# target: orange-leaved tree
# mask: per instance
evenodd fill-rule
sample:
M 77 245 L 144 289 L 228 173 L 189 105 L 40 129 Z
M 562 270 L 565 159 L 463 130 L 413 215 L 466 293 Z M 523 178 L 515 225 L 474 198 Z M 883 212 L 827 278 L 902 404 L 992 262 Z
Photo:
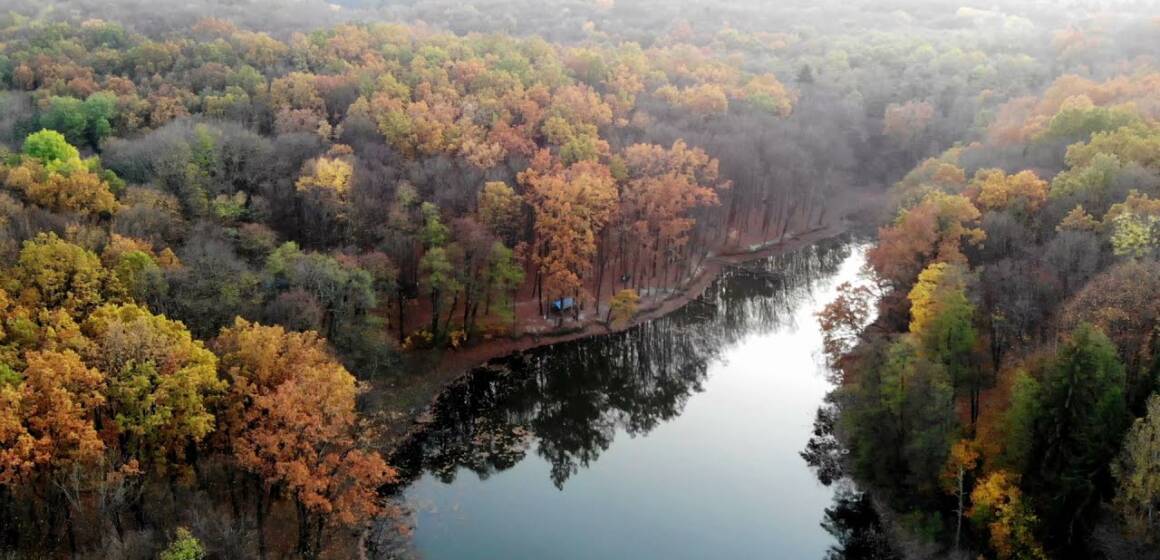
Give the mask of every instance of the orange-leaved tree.
M 917 206 L 905 211 L 890 225 L 879 230 L 879 243 L 867 253 L 868 261 L 880 280 L 896 288 L 904 288 L 912 283 L 920 271 L 933 262 L 965 263 L 966 259 L 962 251 L 964 244 L 979 244 L 986 238 L 985 232 L 977 226 L 981 214 L 966 196 L 952 195 L 937 191 L 930 191 Z
M 231 327 L 224 328 L 212 345 L 220 358 L 220 370 L 230 385 L 221 421 L 226 442 L 239 466 L 261 478 L 265 492 L 283 492 L 297 503 L 299 515 L 299 550 L 306 556 L 316 556 L 327 521 L 354 527 L 387 510 L 376 489 L 394 480 L 397 473 L 376 452 L 365 450 L 356 437 L 356 380 L 336 359 L 316 332 L 289 332 L 278 326 L 264 326 L 238 318 Z
M 586 284 L 591 274 L 600 236 L 616 211 L 618 202 L 616 185 L 608 166 L 584 160 L 566 168 L 558 162 L 551 162 L 546 151 L 541 151 L 531 169 L 521 174 L 521 180 L 529 187 L 528 200 L 535 212 L 535 223 L 537 278 L 542 305 L 544 295 L 550 301 L 568 297 L 576 298 L 578 306 L 587 296 Z

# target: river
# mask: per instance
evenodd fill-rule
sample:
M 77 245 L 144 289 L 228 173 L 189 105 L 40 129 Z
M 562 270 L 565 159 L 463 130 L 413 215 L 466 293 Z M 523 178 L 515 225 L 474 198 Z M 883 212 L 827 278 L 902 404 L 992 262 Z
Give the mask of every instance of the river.
M 395 458 L 412 480 L 402 495 L 413 516 L 412 547 L 424 559 L 782 558 L 817 559 L 841 552 L 833 506 L 851 497 L 848 483 L 823 486 L 799 454 L 810 437 L 815 413 L 832 387 L 821 360 L 821 336 L 814 314 L 832 299 L 839 283 L 858 280 L 866 245 L 836 238 L 793 252 L 725 269 L 700 297 L 674 313 L 623 332 L 535 350 L 490 363 L 447 390 L 435 405 L 434 422 Z

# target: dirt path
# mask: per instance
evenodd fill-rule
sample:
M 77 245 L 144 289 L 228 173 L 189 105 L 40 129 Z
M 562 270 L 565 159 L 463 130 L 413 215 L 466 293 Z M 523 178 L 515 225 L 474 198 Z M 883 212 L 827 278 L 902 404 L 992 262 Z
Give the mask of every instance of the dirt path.
M 823 239 L 834 237 L 847 231 L 847 225 L 844 221 L 837 224 L 816 228 L 791 237 L 780 243 L 772 243 L 757 250 L 706 257 L 698 274 L 690 281 L 659 301 L 646 301 L 631 322 L 617 328 L 610 328 L 602 321 L 590 318 L 579 324 L 568 322 L 567 332 L 562 334 L 526 334 L 517 338 L 497 339 L 470 348 L 445 352 L 435 368 L 440 371 L 459 371 L 477 366 L 493 359 L 543 346 L 621 331 L 663 316 L 680 308 L 699 296 L 726 266 L 737 264 L 795 250 Z
M 592 318 L 579 325 L 572 323 L 567 331 L 559 334 L 526 334 L 518 338 L 496 339 L 465 349 L 410 356 L 406 365 L 408 371 L 425 373 L 405 375 L 395 380 L 375 383 L 363 397 L 362 406 L 374 423 L 378 446 L 388 452 L 415 430 L 420 429 L 430 417 L 428 409 L 442 389 L 468 374 L 472 369 L 493 359 L 536 348 L 627 329 L 639 324 L 661 317 L 682 307 L 700 295 L 725 267 L 796 250 L 819 241 L 841 235 L 851 229 L 851 222 L 844 218 L 837 222 L 793 235 L 782 241 L 769 243 L 755 250 L 706 257 L 697 276 L 662 300 L 647 303 L 630 323 L 614 329 Z

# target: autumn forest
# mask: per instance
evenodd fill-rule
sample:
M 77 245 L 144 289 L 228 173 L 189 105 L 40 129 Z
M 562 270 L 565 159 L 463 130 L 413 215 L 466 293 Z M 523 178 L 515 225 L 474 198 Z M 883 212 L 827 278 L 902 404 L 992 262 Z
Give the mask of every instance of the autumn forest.
M 850 479 L 872 505 L 887 547 L 840 536 L 827 558 L 1151 558 L 1160 538 L 1160 263 L 1160 6 L 1151 1 L 991 2 L 872 0 L 772 3 L 726 0 L 476 0 L 276 0 L 157 2 L 138 0 L 6 0 L 0 11 L 0 558 L 394 558 L 412 555 L 403 453 L 430 421 L 425 408 L 466 366 L 554 342 L 623 331 L 695 299 L 727 267 L 840 235 L 866 240 L 866 267 L 816 315 L 829 390 L 800 454 L 822 485 Z

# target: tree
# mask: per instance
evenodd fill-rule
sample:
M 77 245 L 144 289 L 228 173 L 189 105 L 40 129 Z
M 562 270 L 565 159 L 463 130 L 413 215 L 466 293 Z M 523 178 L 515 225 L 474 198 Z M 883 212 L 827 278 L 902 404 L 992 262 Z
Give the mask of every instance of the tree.
M 1022 171 L 1013 175 L 1008 175 L 1000 169 L 986 169 L 977 171 L 970 187 L 975 193 L 975 202 L 980 209 L 986 211 L 1004 210 L 1013 212 L 1027 221 L 1035 215 L 1046 202 L 1048 194 L 1048 183 L 1042 180 L 1032 171 Z
M 883 133 L 889 138 L 895 141 L 901 148 L 909 153 L 914 153 L 924 148 L 921 144 L 925 132 L 935 115 L 935 108 L 930 102 L 924 101 L 910 100 L 903 104 L 892 103 L 887 106 L 883 119 Z
M 352 187 L 354 169 L 352 156 L 340 156 L 338 157 L 322 157 L 310 160 L 304 164 L 300 175 L 295 184 L 297 191 L 302 198 L 302 217 L 308 238 L 321 243 L 329 243 L 343 239 L 347 236 L 350 219 L 350 192 Z
M 1160 216 L 1138 216 L 1132 213 L 1123 213 L 1118 215 L 1113 219 L 1111 240 L 1114 252 L 1118 256 L 1127 256 L 1139 259 L 1154 253 L 1160 244 Z
M 702 84 L 681 90 L 672 101 L 681 108 L 688 111 L 694 116 L 705 120 L 725 115 L 729 108 L 728 98 L 721 86 L 714 84 Z
M 890 448 L 880 448 L 873 453 L 888 456 L 896 463 L 898 469 L 888 469 L 896 479 L 891 482 L 891 487 L 912 493 L 909 499 L 914 503 L 940 494 L 940 478 L 950 450 L 951 436 L 956 426 L 953 407 L 953 387 L 946 371 L 941 365 L 922 357 L 915 342 L 909 337 L 904 337 L 890 345 L 879 373 L 880 378 L 879 399 L 885 415 L 884 422 L 872 429 L 889 431 Z
M 986 528 L 989 534 L 989 543 L 999 559 L 1034 560 L 1045 560 L 1047 556 L 1035 538 L 1034 533 L 1038 519 L 1023 500 L 1023 495 L 1018 486 L 1017 479 L 1005 471 L 996 471 L 981 480 L 971 493 L 972 507 L 969 514 L 973 522 Z
M 304 166 L 303 173 L 295 183 L 298 191 L 304 191 L 315 188 L 331 191 L 341 196 L 345 196 L 350 190 L 353 172 L 353 166 L 349 161 L 339 158 L 323 157 L 308 161 Z
M 921 352 L 926 358 L 943 365 L 951 376 L 956 388 L 965 386 L 969 388 L 972 425 L 977 418 L 979 407 L 978 399 L 981 392 L 981 376 L 972 359 L 972 352 L 977 337 L 973 323 L 974 306 L 966 296 L 966 273 L 961 266 L 942 262 L 930 265 L 919 274 L 918 279 L 908 295 L 911 305 L 910 333 L 916 337 Z
M 299 511 L 299 552 L 316 558 L 325 522 L 355 526 L 386 510 L 376 489 L 394 480 L 397 473 L 375 452 L 363 450 L 356 439 L 356 384 L 353 376 L 335 359 L 315 332 L 293 333 L 276 326 L 264 326 L 238 319 L 216 338 L 212 346 L 220 358 L 221 373 L 229 385 L 223 412 L 223 434 L 237 465 L 259 476 L 266 491 L 283 490 L 296 501 Z
M 1064 306 L 1060 315 L 1060 329 L 1073 330 L 1085 323 L 1090 323 L 1103 332 L 1114 344 L 1125 366 L 1126 376 L 1125 394 L 1133 408 L 1137 408 L 1153 390 L 1155 359 L 1155 331 L 1160 322 L 1160 302 L 1153 296 L 1160 287 L 1160 265 L 1153 261 L 1132 261 L 1120 263 L 1093 278 Z
M 112 121 L 116 118 L 117 110 L 117 99 L 115 95 L 109 92 L 97 92 L 88 96 L 85 100 L 82 107 L 86 119 L 85 142 L 94 149 L 99 149 L 102 141 L 112 133 Z
M 785 87 L 773 74 L 763 74 L 750 79 L 744 87 L 744 99 L 754 106 L 772 114 L 782 117 L 788 117 L 791 113 L 797 96 Z M 812 76 L 808 76 L 807 81 L 812 83 Z M 808 65 L 802 68 L 808 73 Z M 799 83 L 802 77 L 799 73 Z
M 204 548 L 199 540 L 187 529 L 183 527 L 179 527 L 176 532 L 175 538 L 165 550 L 160 553 L 159 560 L 202 560 L 206 555 Z
M 1081 324 L 1065 340 L 1044 380 L 1043 397 L 1043 414 L 1038 418 L 1039 444 L 1033 467 L 1038 467 L 1040 475 L 1032 484 L 1043 514 L 1058 538 L 1055 542 L 1075 542 L 1081 520 L 1095 509 L 1103 488 L 1109 485 L 1108 468 L 1127 425 L 1128 411 L 1124 393 L 1125 374 L 1110 340 L 1100 331 L 1089 324 Z
M 292 109 L 309 110 L 321 114 L 325 111 L 324 103 L 318 92 L 315 82 L 315 76 L 311 74 L 302 72 L 292 72 L 284 76 L 273 80 L 270 86 L 270 98 L 273 106 L 283 109 Z
M 357 260 L 342 259 L 316 252 L 302 252 L 295 242 L 286 242 L 268 256 L 266 262 L 266 272 L 274 277 L 275 283 L 290 288 L 302 288 L 315 297 L 324 309 L 323 332 L 335 340 L 343 340 L 361 327 L 377 304 L 373 277 L 369 272 L 359 267 Z
M 872 315 L 875 298 L 870 286 L 852 284 L 848 281 L 837 287 L 838 296 L 816 315 L 823 334 L 823 348 L 828 364 L 832 367 L 836 366 L 843 356 L 853 349 L 862 331 Z
M 97 149 L 101 141 L 112 132 L 111 120 L 115 118 L 117 102 L 116 96 L 108 92 L 97 92 L 88 96 L 84 101 L 71 97 L 53 96 L 47 100 L 47 108 L 40 114 L 39 123 L 45 128 L 60 132 L 71 143 L 75 145 L 86 144 Z
M 1081 167 L 1089 164 L 1100 154 L 1113 155 L 1122 162 L 1136 163 L 1146 168 L 1155 169 L 1160 168 L 1160 156 L 1156 156 L 1160 150 L 1160 126 L 1140 124 L 1119 127 L 1091 135 L 1090 141 L 1069 146 L 1066 158 L 1069 165 L 1073 167 Z
M 23 146 L 23 153 L 28 156 L 38 161 L 50 170 L 54 170 L 73 165 L 73 162 L 80 162 L 79 152 L 66 140 L 65 136 L 53 130 L 43 129 L 41 131 L 31 134 L 25 139 Z
M 189 238 L 179 254 L 183 266 L 166 273 L 172 289 L 165 307 L 174 318 L 182 321 L 198 337 L 210 336 L 237 316 L 248 316 L 252 313 L 260 295 L 258 291 L 260 278 L 249 266 L 236 255 L 232 246 L 223 240 L 207 235 L 197 234 Z
M 943 475 L 944 488 L 956 498 L 957 502 L 954 547 L 957 551 L 960 545 L 962 522 L 966 514 L 964 507 L 966 496 L 966 478 L 979 464 L 980 454 L 974 441 L 964 439 L 956 442 L 951 448 Z
M 928 158 L 912 170 L 900 181 L 891 186 L 892 197 L 901 209 L 909 209 L 922 202 L 925 196 L 934 189 L 947 194 L 964 194 L 967 184 L 965 172 L 959 165 L 961 157 L 961 149 L 951 149 L 937 157 Z
M 1047 139 L 1062 139 L 1074 141 L 1085 141 L 1095 133 L 1114 131 L 1140 121 L 1139 117 L 1134 111 L 1119 107 L 1100 107 L 1094 106 L 1092 99 L 1085 95 L 1078 95 L 1065 100 L 1059 111 L 1051 119 L 1040 138 Z
M 515 299 L 514 292 L 524 283 L 525 271 L 516 259 L 515 252 L 499 241 L 492 243 L 492 248 L 488 263 L 488 276 L 489 288 L 485 309 L 485 314 L 490 313 L 492 303 L 497 304 L 497 308 L 501 311 L 501 318 L 508 321 L 515 321 L 515 311 L 514 307 Z
M 620 217 L 624 223 L 625 234 L 635 238 L 638 252 L 637 263 L 644 263 L 644 272 L 648 272 L 651 260 L 651 276 L 657 277 L 659 260 L 664 263 L 664 271 L 666 278 L 669 264 L 687 248 L 690 233 L 696 221 L 690 214 L 694 209 L 718 204 L 717 191 L 728 186 L 728 182 L 719 180 L 718 161 L 711 158 L 701 149 L 688 147 L 683 141 L 678 140 L 668 149 L 656 145 L 636 144 L 625 150 L 624 157 L 627 179 L 621 195 Z
M 1124 202 L 1114 204 L 1104 217 L 1104 225 L 1112 230 L 1111 239 L 1114 252 L 1117 256 L 1127 256 L 1139 259 L 1155 254 L 1160 247 L 1160 200 L 1153 200 L 1147 195 L 1132 189 Z
M 422 239 L 424 243 L 428 248 L 439 247 L 447 243 L 450 237 L 450 229 L 443 223 L 438 206 L 429 202 L 423 202 L 420 206 L 420 211 L 423 218 L 423 224 L 421 234 Z
M 616 293 L 610 302 L 607 321 L 614 326 L 622 326 L 630 322 L 637 312 L 640 298 L 636 291 L 631 289 L 623 289 Z
M 159 305 L 168 295 L 168 282 L 162 269 L 153 256 L 143 251 L 135 250 L 121 253 L 111 271 L 127 295 L 133 300 L 144 304 Z
M 194 340 L 183 324 L 152 313 L 134 304 L 110 305 L 97 308 L 83 323 L 82 330 L 94 342 L 89 360 L 107 374 L 109 412 L 121 441 L 125 460 L 133 458 L 163 470 L 171 466 L 181 469 L 185 464 L 185 454 L 190 445 L 197 445 L 215 429 L 215 417 L 211 411 L 212 403 L 225 388 L 216 371 L 217 359 L 200 341 Z
M 1083 205 L 1078 205 L 1067 213 L 1056 228 L 1058 232 L 1072 231 L 1093 232 L 1099 229 L 1100 223 L 1084 209 Z
M 431 328 L 431 335 L 439 337 L 439 317 L 443 302 L 447 295 L 456 293 L 461 287 L 449 258 L 445 249 L 441 247 L 434 247 L 425 253 L 420 262 L 420 268 L 422 275 L 422 283 L 430 295 L 432 307 Z
M 10 291 L 21 294 L 21 298 L 31 305 L 49 308 L 60 307 L 75 317 L 82 317 L 101 303 L 111 294 L 113 285 L 109 274 L 103 267 L 97 255 L 83 248 L 60 239 L 53 233 L 40 233 L 35 239 L 25 242 L 19 256 L 17 264 L 10 274 Z
M 1002 449 L 997 459 L 998 464 L 1012 472 L 1026 472 L 1035 452 L 1037 432 L 1036 423 L 1043 413 L 1042 404 L 1042 389 L 1040 383 L 1025 371 L 1020 370 L 1015 373 L 1011 388 L 1010 401 L 1000 423 L 1002 427 Z
M 44 128 L 60 132 L 71 144 L 79 145 L 85 141 L 87 124 L 82 102 L 78 98 L 54 96 L 47 100 L 48 107 L 41 114 L 39 119 L 40 123 Z
M 1055 199 L 1073 200 L 1094 212 L 1101 212 L 1113 202 L 1116 180 L 1124 171 L 1124 164 L 1115 154 L 1099 153 L 1082 165 L 1074 165 L 1055 176 L 1052 181 L 1049 197 Z
M 23 382 L 13 385 L 5 382 L 0 388 L 0 404 L 4 405 L 0 416 L 0 485 L 17 485 L 29 483 L 28 477 L 44 472 L 62 471 L 74 466 L 85 467 L 94 465 L 100 458 L 105 446 L 97 431 L 96 418 L 100 407 L 105 403 L 103 375 L 97 370 L 86 366 L 73 350 L 27 352 L 24 357 L 27 366 L 22 373 Z
M 74 169 L 66 172 L 48 171 L 36 162 L 26 162 L 21 165 L 9 170 L 6 180 L 7 185 L 22 192 L 27 200 L 53 211 L 95 216 L 110 216 L 116 211 L 118 205 L 107 181 L 101 176 L 87 169 Z
M 479 193 L 477 204 L 480 222 L 489 228 L 491 232 L 510 246 L 516 242 L 523 231 L 523 202 L 521 198 L 507 183 L 500 181 L 488 181 Z
M 617 193 L 615 183 L 608 168 L 592 162 L 582 162 L 565 169 L 557 163 L 549 165 L 547 153 L 541 152 L 534 167 L 520 176 L 530 189 L 530 203 L 535 211 L 537 282 L 542 307 L 545 296 L 549 302 L 568 297 L 577 299 L 577 307 L 582 303 L 587 293 L 585 284 L 592 270 L 598 247 L 597 241 L 616 209 Z
M 1112 472 L 1118 483 L 1113 506 L 1124 522 L 1133 538 L 1152 544 L 1160 537 L 1160 517 L 1156 514 L 1160 506 L 1160 395 L 1154 394 L 1148 399 L 1145 416 L 1136 420 L 1124 438 L 1118 458 L 1112 465 Z
M 936 190 L 928 193 L 918 205 L 902 213 L 892 225 L 879 229 L 879 243 L 867 253 L 867 258 L 876 273 L 881 280 L 898 288 L 909 286 L 918 273 L 932 262 L 965 263 L 966 259 L 962 252 L 964 244 L 979 245 L 985 238 L 984 231 L 976 227 L 981 214 L 966 197 L 959 195 L 949 195 Z

